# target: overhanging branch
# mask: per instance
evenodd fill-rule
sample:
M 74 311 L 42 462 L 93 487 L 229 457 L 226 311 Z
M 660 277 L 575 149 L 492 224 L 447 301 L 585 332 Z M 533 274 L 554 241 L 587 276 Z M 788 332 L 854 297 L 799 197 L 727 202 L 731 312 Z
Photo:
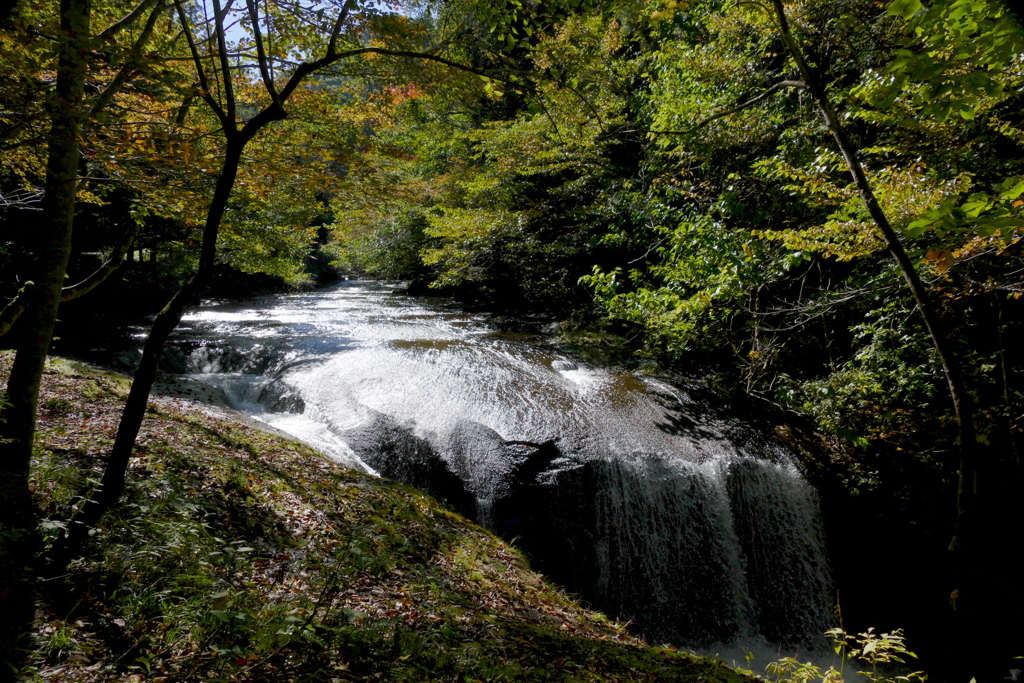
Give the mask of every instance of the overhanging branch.
M 97 35 L 98 41 L 105 41 L 111 38 L 119 32 L 133 23 L 154 4 L 158 1 L 156 0 L 145 0 L 145 2 L 140 3 L 133 11 L 120 20 L 109 26 Z
M 523 88 L 523 84 L 504 76 L 439 56 L 432 51 L 426 52 L 420 52 L 374 47 L 363 47 L 327 55 L 311 62 L 304 62 L 298 65 L 292 76 L 281 92 L 281 103 L 285 102 L 305 77 L 312 73 L 325 68 L 339 61 L 352 57 L 364 54 L 375 54 L 387 56 L 436 62 L 464 72 L 476 74 L 490 79 Z
M 221 74 L 220 79 L 223 85 L 226 110 L 226 120 L 233 130 L 236 116 L 236 101 L 227 48 L 227 38 L 224 24 L 233 0 L 228 0 L 222 8 L 219 0 L 212 0 L 215 18 L 215 32 L 217 44 L 217 50 L 219 57 Z
M 29 304 L 29 293 L 34 286 L 34 282 L 28 280 L 19 290 L 15 296 L 0 312 L 0 337 L 6 334 L 24 311 L 26 310 Z
M 187 15 L 182 4 L 181 0 L 174 0 L 176 9 L 188 44 L 192 59 L 196 69 L 201 89 L 200 95 L 221 122 L 224 129 L 228 131 L 229 123 L 226 114 L 212 93 L 209 80 L 203 67 L 202 59 L 194 38 Z
M 263 41 L 262 31 L 259 24 L 258 7 L 256 0 L 246 0 L 246 3 L 252 25 L 252 30 L 255 43 L 259 68 L 265 87 L 273 102 L 278 103 L 279 96 L 271 75 L 266 52 Z
M 93 118 L 109 104 L 121 89 L 131 73 L 136 67 L 135 63 L 152 34 L 158 19 L 164 9 L 163 0 L 157 0 L 146 25 L 131 49 L 127 62 L 119 71 L 115 77 L 100 94 L 91 106 L 89 114 L 89 121 Z
M 107 260 L 95 271 L 80 282 L 62 289 L 60 299 L 62 303 L 76 299 L 90 292 L 103 282 L 120 267 L 138 235 L 140 229 L 137 223 L 133 221 L 132 226 L 121 243 L 117 245 Z

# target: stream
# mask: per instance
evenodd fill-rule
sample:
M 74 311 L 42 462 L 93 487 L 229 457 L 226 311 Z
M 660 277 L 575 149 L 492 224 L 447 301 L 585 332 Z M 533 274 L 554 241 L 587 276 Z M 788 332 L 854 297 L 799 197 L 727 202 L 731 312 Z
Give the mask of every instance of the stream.
M 651 641 L 705 649 L 755 641 L 785 648 L 819 648 L 830 621 L 831 587 L 815 490 L 803 479 L 786 448 L 685 389 L 654 379 L 578 363 L 545 342 L 544 335 L 504 332 L 483 315 L 467 313 L 451 302 L 406 296 L 398 283 L 347 282 L 314 292 L 264 297 L 245 303 L 209 302 L 187 313 L 168 350 L 165 368 L 207 400 L 230 406 L 310 444 L 340 463 L 408 483 L 446 501 L 452 508 L 514 543 L 529 556 L 533 567 L 601 611 L 633 622 L 633 628 Z

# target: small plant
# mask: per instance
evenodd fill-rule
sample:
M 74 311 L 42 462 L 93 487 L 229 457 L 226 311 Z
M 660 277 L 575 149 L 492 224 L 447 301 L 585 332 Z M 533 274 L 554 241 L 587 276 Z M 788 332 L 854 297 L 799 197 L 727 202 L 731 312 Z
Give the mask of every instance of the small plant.
M 841 628 L 834 628 L 825 633 L 832 640 L 834 652 L 843 658 L 838 671 L 832 665 L 824 672 L 811 662 L 801 662 L 793 657 L 786 657 L 770 663 L 764 669 L 774 683 L 810 683 L 817 681 L 824 683 L 845 683 L 844 670 L 847 659 L 857 660 L 871 666 L 870 670 L 859 670 L 855 672 L 873 683 L 922 682 L 927 681 L 927 675 L 920 671 L 903 674 L 893 673 L 893 665 L 906 665 L 906 657 L 917 658 L 916 654 L 906 648 L 902 630 L 898 629 L 890 633 L 876 634 L 872 628 L 855 636 L 847 633 Z M 748 655 L 746 665 L 751 666 L 752 657 Z M 748 671 L 740 669 L 744 674 Z
M 59 661 L 82 651 L 76 635 L 76 626 L 83 626 L 81 622 L 74 624 L 69 624 L 59 620 L 55 620 L 39 629 L 37 636 L 39 651 L 48 661 Z
M 872 666 L 870 671 L 857 671 L 862 675 L 874 683 L 891 683 L 897 681 L 924 681 L 928 678 L 923 672 L 918 671 L 902 675 L 889 675 L 883 672 L 894 664 L 906 664 L 906 657 L 917 659 L 916 654 L 906 648 L 902 629 L 898 629 L 890 633 L 876 634 L 872 628 L 855 636 L 848 634 L 841 628 L 835 628 L 825 633 L 834 642 L 834 651 L 838 654 L 862 661 Z
M 44 399 L 41 403 L 41 408 L 46 411 L 51 413 L 56 416 L 65 416 L 70 414 L 75 411 L 75 404 L 67 398 L 61 397 L 51 397 Z
M 770 675 L 774 675 L 774 681 L 790 683 L 809 683 L 822 677 L 820 668 L 809 662 L 803 663 L 792 657 L 787 657 L 768 664 L 765 670 Z M 830 667 L 830 672 L 835 671 Z

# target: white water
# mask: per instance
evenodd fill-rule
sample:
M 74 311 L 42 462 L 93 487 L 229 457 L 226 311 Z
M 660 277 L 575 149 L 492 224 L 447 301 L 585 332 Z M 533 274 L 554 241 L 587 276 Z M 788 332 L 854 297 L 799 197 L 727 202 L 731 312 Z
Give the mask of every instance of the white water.
M 399 296 L 395 285 L 346 283 L 313 293 L 265 298 L 249 305 L 209 303 L 189 313 L 176 340 L 180 363 L 193 377 L 223 390 L 235 407 L 310 443 L 340 462 L 401 479 L 449 499 L 452 504 L 507 537 L 516 537 L 540 569 L 607 612 L 635 620 L 639 629 L 654 640 L 679 645 L 765 641 L 811 645 L 828 625 L 829 582 L 814 491 L 802 478 L 784 449 L 667 383 L 598 368 L 580 367 L 533 337 L 499 332 L 482 316 L 466 314 L 451 305 Z

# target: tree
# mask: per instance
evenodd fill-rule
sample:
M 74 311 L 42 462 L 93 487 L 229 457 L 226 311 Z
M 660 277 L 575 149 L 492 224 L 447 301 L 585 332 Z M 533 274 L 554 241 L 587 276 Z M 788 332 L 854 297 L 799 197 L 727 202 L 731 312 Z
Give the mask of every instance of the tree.
M 964 558 L 956 560 L 956 564 L 973 563 L 977 520 L 976 501 L 978 493 L 977 470 L 977 448 L 972 401 L 964 382 L 961 359 L 953 351 L 950 335 L 939 317 L 930 295 L 908 254 L 902 241 L 880 205 L 861 162 L 858 149 L 847 134 L 825 89 L 808 65 L 802 48 L 791 31 L 788 17 L 780 0 L 772 0 L 772 6 L 783 43 L 790 54 L 801 77 L 800 86 L 810 92 L 845 162 L 862 201 L 906 283 L 926 324 L 933 345 L 940 359 L 949 389 L 959 430 L 958 441 L 960 460 L 958 471 L 957 522 L 950 550 Z M 958 577 L 966 594 L 972 595 L 976 589 L 974 571 Z
M 973 612 L 985 598 L 981 597 L 987 559 L 981 547 L 982 525 L 998 524 L 996 520 L 983 519 L 979 506 L 979 444 L 976 431 L 974 403 L 964 378 L 964 358 L 954 351 L 954 338 L 939 314 L 932 295 L 924 284 L 902 241 L 876 197 L 857 148 L 846 131 L 825 88 L 807 62 L 803 49 L 791 31 L 789 20 L 781 0 L 771 0 L 780 36 L 802 79 L 802 86 L 811 94 L 841 154 L 864 205 L 916 303 L 942 366 L 958 425 L 957 446 L 959 452 L 955 529 L 949 547 L 953 560 L 955 584 L 949 600 Z M 983 2 L 953 2 L 950 14 L 936 12 L 919 32 L 935 53 L 947 48 L 970 52 L 977 59 L 979 50 L 967 46 L 972 41 L 980 42 L 992 51 L 982 50 L 976 65 L 994 69 L 1005 68 L 1014 55 L 1024 54 L 1024 35 L 1006 19 L 1002 10 Z M 935 98 L 923 97 L 921 109 L 945 117 L 954 107 L 965 120 L 975 117 L 981 95 L 997 91 L 998 85 L 982 71 L 982 78 L 969 83 L 946 63 L 936 70 L 933 58 L 922 85 L 937 90 Z M 1006 212 L 990 217 L 989 232 L 1024 227 L 1024 219 Z M 919 2 L 896 0 L 890 12 L 910 17 L 923 11 Z M 1014 201 L 1024 188 L 1024 183 L 1009 178 L 999 199 Z M 975 197 L 976 217 L 994 202 Z M 913 71 L 905 65 L 912 60 L 901 54 L 904 61 L 888 67 L 892 71 Z M 984 221 L 966 226 L 968 230 L 983 230 Z M 926 226 L 942 208 L 921 220 Z M 905 73 L 901 75 L 905 87 L 913 78 Z M 957 24 L 972 26 L 956 35 Z M 968 660 L 982 653 L 970 652 Z M 956 22 L 966 14 L 968 22 Z M 932 56 L 926 51 L 921 62 Z M 990 26 L 978 26 L 987 20 Z
M 95 45 L 113 40 L 144 18 L 145 22 L 123 49 L 130 55 L 136 55 L 148 41 L 163 6 L 161 0 L 146 0 L 95 35 L 90 28 L 93 11 L 91 0 L 62 0 L 56 30 L 56 83 L 46 111 L 51 125 L 46 136 L 47 157 L 40 223 L 32 249 L 34 259 L 28 270 L 31 285 L 23 288 L 21 296 L 27 297 L 21 317 L 23 330 L 7 387 L 6 402 L 0 417 L 0 518 L 4 526 L 0 559 L 0 608 L 13 617 L 5 619 L 0 634 L 0 654 L 5 662 L 17 659 L 16 646 L 31 615 L 31 570 L 27 565 L 36 548 L 36 523 L 28 483 L 39 386 L 64 285 L 64 279 L 71 248 L 71 238 L 78 184 L 82 131 L 88 117 L 103 109 L 124 85 L 133 69 L 127 64 L 113 75 L 92 101 L 86 101 L 85 86 Z
M 530 68 L 522 67 L 526 85 L 484 82 L 483 94 L 419 93 L 400 102 L 393 125 L 381 130 L 372 154 L 362 155 L 347 180 L 356 189 L 336 199 L 336 211 L 344 213 L 346 226 L 334 232 L 339 251 L 356 262 L 387 264 L 388 245 L 397 234 L 415 235 L 419 259 L 405 268 L 431 287 L 503 309 L 527 306 L 554 316 L 568 316 L 589 296 L 577 281 L 591 266 L 622 246 L 599 238 L 612 222 L 630 223 L 637 193 L 631 175 L 642 153 L 634 122 L 636 102 L 630 95 L 640 74 L 637 64 L 612 58 L 622 45 L 617 9 L 607 16 L 565 17 L 557 27 L 533 31 L 528 45 Z M 382 189 L 378 196 L 362 195 L 363 186 Z
M 933 354 L 955 414 L 958 487 L 955 536 L 950 548 L 960 575 L 954 597 L 961 610 L 979 602 L 985 550 L 979 536 L 997 520 L 980 518 L 976 397 L 966 378 L 982 375 L 964 344 L 967 296 L 950 270 L 959 262 L 1012 254 L 1022 226 L 1019 167 L 1019 118 L 1007 114 L 1019 100 L 1021 31 L 998 3 L 955 1 L 924 8 L 919 2 L 894 2 L 887 16 L 865 6 L 807 2 L 784 6 L 776 0 L 722 9 L 694 3 L 659 2 L 650 15 L 669 37 L 653 61 L 652 138 L 689 163 L 671 183 L 681 190 L 674 199 L 677 224 L 659 229 L 667 244 L 657 251 L 660 261 L 631 273 L 598 272 L 590 279 L 611 311 L 686 349 L 698 345 L 706 330 L 732 340 L 740 328 L 750 337 L 738 354 L 763 373 L 765 388 L 794 383 L 776 368 L 781 364 L 758 337 L 767 326 L 776 355 L 818 311 L 835 310 L 836 299 L 866 299 L 852 292 L 836 298 L 817 284 L 854 273 L 884 248 L 923 322 Z M 787 280 L 799 283 L 798 304 L 785 319 Z M 805 290 L 820 298 L 808 305 Z
M 196 270 L 156 317 L 145 344 L 100 486 L 81 516 L 65 548 L 74 549 L 90 525 L 118 499 L 124 487 L 125 474 L 166 341 L 188 307 L 197 300 L 214 273 L 225 215 L 230 209 L 246 153 L 258 136 L 289 118 L 294 105 L 306 93 L 320 89 L 314 74 L 372 76 L 404 83 L 414 74 L 434 65 L 467 73 L 482 73 L 480 68 L 459 63 L 445 56 L 444 48 L 454 42 L 447 36 L 433 37 L 431 24 L 348 0 L 328 13 L 325 8 L 313 9 L 293 0 L 268 1 L 246 0 L 243 8 L 235 7 L 234 2 L 188 5 L 179 0 L 174 4 L 191 59 L 198 97 L 217 121 L 222 141 L 220 168 L 207 206 Z M 236 23 L 244 27 L 247 37 L 233 41 L 229 34 Z M 352 69 L 347 73 L 340 66 L 347 63 Z

